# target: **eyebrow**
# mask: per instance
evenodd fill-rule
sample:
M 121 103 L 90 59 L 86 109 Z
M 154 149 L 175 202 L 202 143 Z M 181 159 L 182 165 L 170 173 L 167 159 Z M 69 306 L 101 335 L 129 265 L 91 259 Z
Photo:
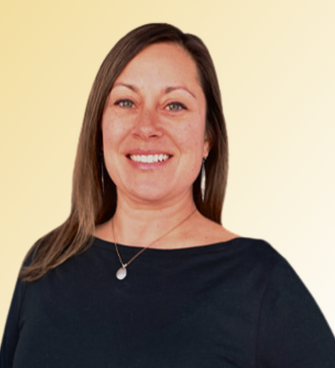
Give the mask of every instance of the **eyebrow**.
M 183 86 L 177 86 L 173 87 L 167 87 L 164 92 L 166 93 L 164 94 L 167 94 L 176 90 L 180 90 L 179 89 L 183 90 L 187 92 L 191 95 L 196 99 L 195 95 L 187 88 Z
M 196 99 L 196 97 L 189 89 L 184 86 L 172 86 L 164 89 L 164 93 L 167 94 L 172 92 L 176 90 L 183 90 L 190 94 L 192 97 Z M 113 88 L 122 86 L 127 88 L 137 93 L 139 92 L 139 89 L 133 85 L 124 83 L 118 83 L 114 84 Z
M 122 86 L 127 88 L 135 92 L 138 92 L 138 88 L 137 88 L 134 86 L 129 84 L 121 83 L 115 83 L 112 89 L 114 89 L 116 87 Z

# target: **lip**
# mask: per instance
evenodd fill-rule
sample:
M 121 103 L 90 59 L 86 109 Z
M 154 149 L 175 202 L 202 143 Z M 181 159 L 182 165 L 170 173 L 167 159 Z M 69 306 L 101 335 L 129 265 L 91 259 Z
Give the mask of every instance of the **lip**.
M 170 152 L 162 150 L 156 149 L 147 150 L 139 149 L 135 149 L 126 153 L 126 155 L 127 157 L 131 155 L 151 155 L 160 154 L 167 155 L 172 157 L 173 156 Z

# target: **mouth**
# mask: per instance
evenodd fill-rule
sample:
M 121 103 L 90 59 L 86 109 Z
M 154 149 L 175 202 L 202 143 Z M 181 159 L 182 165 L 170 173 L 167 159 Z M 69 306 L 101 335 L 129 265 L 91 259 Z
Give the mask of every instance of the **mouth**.
M 150 154 L 146 155 L 140 154 L 142 155 L 134 154 L 130 154 L 126 156 L 131 160 L 131 161 L 139 163 L 151 164 L 152 163 L 161 163 L 170 159 L 173 156 L 166 154 L 161 153 L 159 154 Z

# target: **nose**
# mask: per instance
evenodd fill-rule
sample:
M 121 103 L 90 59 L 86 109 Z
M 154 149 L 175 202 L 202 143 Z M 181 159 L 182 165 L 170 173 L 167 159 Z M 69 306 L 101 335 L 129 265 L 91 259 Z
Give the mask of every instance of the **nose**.
M 146 108 L 141 111 L 138 115 L 136 121 L 134 125 L 133 132 L 134 136 L 147 140 L 148 139 L 160 138 L 163 134 L 161 125 L 159 121 L 159 117 L 155 109 L 151 108 Z

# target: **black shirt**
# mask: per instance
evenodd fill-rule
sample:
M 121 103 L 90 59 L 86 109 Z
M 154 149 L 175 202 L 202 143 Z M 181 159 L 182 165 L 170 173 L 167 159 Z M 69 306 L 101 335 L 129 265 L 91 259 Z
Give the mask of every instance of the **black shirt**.
M 115 278 L 115 272 L 120 266 L 113 244 L 96 238 L 93 245 L 85 252 L 70 259 L 37 281 L 28 283 L 19 280 L 16 287 L 5 330 L 0 356 L 0 368 L 103 368 L 107 367 L 164 368 L 335 368 L 335 339 L 320 310 L 308 291 L 286 260 L 264 241 L 247 238 L 237 238 L 230 241 L 197 247 L 180 249 L 148 249 L 129 266 L 127 277 L 121 281 Z M 140 248 L 119 245 L 121 256 L 126 263 Z

